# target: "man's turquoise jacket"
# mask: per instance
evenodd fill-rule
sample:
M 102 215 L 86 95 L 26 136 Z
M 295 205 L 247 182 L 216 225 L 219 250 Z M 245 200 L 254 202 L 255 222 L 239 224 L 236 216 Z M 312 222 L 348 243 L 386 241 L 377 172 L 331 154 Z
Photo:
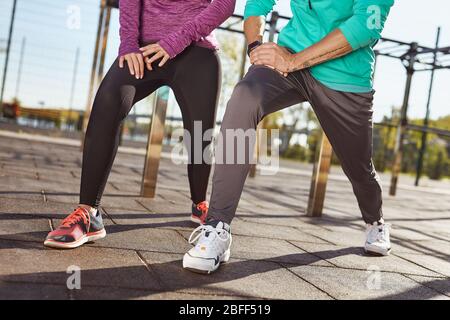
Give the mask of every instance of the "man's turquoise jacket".
M 375 57 L 373 47 L 381 36 L 381 32 L 394 0 L 291 0 L 292 17 L 288 23 L 281 31 L 278 38 L 278 44 L 298 52 L 318 42 L 335 29 L 340 29 L 352 47 L 353 52 L 343 57 L 331 60 L 311 68 L 311 72 L 314 77 L 325 85 L 335 90 L 350 92 L 367 92 L 372 90 L 372 79 Z M 246 20 L 249 16 L 266 16 L 271 11 L 276 2 L 275 0 L 247 0 L 244 16 Z

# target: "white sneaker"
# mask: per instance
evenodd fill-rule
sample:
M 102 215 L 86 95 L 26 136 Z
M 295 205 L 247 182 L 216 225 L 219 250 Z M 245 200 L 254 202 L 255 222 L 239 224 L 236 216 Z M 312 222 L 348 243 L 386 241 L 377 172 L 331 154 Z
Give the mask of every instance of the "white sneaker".
M 375 222 L 371 225 L 367 223 L 366 236 L 366 240 L 364 248 L 366 253 L 374 255 L 380 255 L 385 256 L 389 255 L 391 250 L 390 235 L 390 224 L 388 224 Z
M 232 237 L 230 231 L 230 226 L 224 222 L 219 222 L 216 227 L 208 225 L 201 225 L 194 230 L 189 239 L 189 243 L 196 245 L 184 255 L 183 262 L 183 268 L 195 272 L 208 274 L 217 270 L 222 262 L 227 262 L 230 257 L 230 249 L 232 241 Z

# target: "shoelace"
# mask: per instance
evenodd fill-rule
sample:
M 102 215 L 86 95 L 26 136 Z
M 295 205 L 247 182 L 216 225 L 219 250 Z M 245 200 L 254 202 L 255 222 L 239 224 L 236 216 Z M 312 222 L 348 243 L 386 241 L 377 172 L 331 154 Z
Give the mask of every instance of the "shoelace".
M 197 205 L 197 209 L 201 211 L 203 212 L 201 213 L 204 213 L 208 211 L 209 207 L 209 205 L 207 201 L 204 201 L 202 202 Z
M 194 244 L 196 242 L 202 237 L 206 236 L 207 231 L 208 232 L 214 232 L 218 239 L 222 241 L 227 241 L 228 239 L 228 232 L 223 232 L 219 233 L 216 228 L 213 227 L 208 225 L 202 225 L 198 227 L 190 234 L 189 240 L 188 240 L 190 244 Z M 221 236 L 221 234 L 225 234 L 225 236 Z
M 386 240 L 386 236 L 389 231 L 390 226 L 389 224 L 385 224 L 384 224 L 382 229 L 381 227 L 381 230 L 378 235 L 378 239 L 384 240 L 384 241 Z
M 76 223 L 77 223 L 82 219 L 84 223 L 88 225 L 87 231 L 88 230 L 90 229 L 90 224 L 91 220 L 89 212 L 84 208 L 80 207 L 76 208 L 71 214 L 62 221 L 61 226 L 69 227 Z
M 373 233 L 376 232 L 375 239 L 377 241 L 385 241 L 387 232 L 389 232 L 390 225 L 389 224 L 385 224 L 381 226 L 374 226 L 372 230 Z

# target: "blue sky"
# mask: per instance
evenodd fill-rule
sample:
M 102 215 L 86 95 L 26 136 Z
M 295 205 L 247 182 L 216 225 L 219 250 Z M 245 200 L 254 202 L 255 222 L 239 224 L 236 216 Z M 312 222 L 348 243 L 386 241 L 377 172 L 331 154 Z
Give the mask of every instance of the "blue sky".
M 22 76 L 19 97 L 26 105 L 37 106 L 41 103 L 49 107 L 68 107 L 76 49 L 80 48 L 80 62 L 76 79 L 74 109 L 84 109 L 98 16 L 98 0 L 18 0 L 17 22 L 13 37 L 11 61 L 6 90 L 6 100 L 10 99 L 15 94 L 21 43 L 26 36 L 26 43 Z M 416 0 L 397 0 L 383 32 L 384 36 L 405 41 L 418 41 L 421 45 L 434 46 L 436 27 L 442 26 L 441 46 L 450 46 L 450 2 L 446 0 L 431 0 L 427 2 Z M 403 98 L 405 75 L 404 68 L 399 61 L 380 57 L 376 77 L 375 120 L 379 120 L 385 114 L 389 114 L 392 105 L 400 106 Z M 433 118 L 450 114 L 450 70 L 437 71 L 430 114 Z M 409 117 L 424 117 L 429 79 L 429 73 L 418 73 L 414 79 L 410 105 Z M 8 27 L 12 0 L 0 0 L 0 48 L 4 48 Z M 110 45 L 107 52 L 107 67 L 111 64 L 116 55 L 118 43 L 118 12 L 113 12 L 110 36 Z M 81 9 L 81 21 L 80 28 L 70 28 L 67 21 L 70 15 L 67 11 L 73 4 Z M 279 0 L 276 8 L 284 15 L 290 15 L 289 0 Z M 245 0 L 238 0 L 236 13 L 242 13 Z M 0 51 L 0 62 L 3 70 L 4 54 Z M 148 105 L 139 107 L 148 109 Z

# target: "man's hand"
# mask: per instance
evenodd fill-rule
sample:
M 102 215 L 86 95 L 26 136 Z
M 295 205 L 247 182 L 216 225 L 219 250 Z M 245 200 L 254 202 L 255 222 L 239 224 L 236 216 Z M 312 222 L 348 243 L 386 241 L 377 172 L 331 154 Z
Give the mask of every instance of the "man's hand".
M 131 75 L 133 75 L 138 79 L 142 79 L 144 74 L 144 60 L 143 56 L 139 53 L 131 53 L 119 57 L 119 67 L 122 68 L 124 67 L 124 63 L 126 60 Z
M 144 57 L 147 67 L 148 70 L 153 70 L 151 64 L 155 61 L 159 59 L 162 59 L 158 65 L 160 67 L 162 67 L 170 58 L 169 54 L 158 44 L 151 44 L 141 48 L 140 49 Z M 153 55 L 154 56 L 150 57 L 149 56 L 153 54 Z
M 276 44 L 272 42 L 268 43 L 265 43 L 259 46 L 252 51 L 251 50 L 250 59 L 251 63 L 257 65 L 264 65 L 276 70 L 286 77 L 288 73 L 293 72 L 292 67 L 293 55 L 287 49 Z

